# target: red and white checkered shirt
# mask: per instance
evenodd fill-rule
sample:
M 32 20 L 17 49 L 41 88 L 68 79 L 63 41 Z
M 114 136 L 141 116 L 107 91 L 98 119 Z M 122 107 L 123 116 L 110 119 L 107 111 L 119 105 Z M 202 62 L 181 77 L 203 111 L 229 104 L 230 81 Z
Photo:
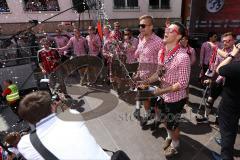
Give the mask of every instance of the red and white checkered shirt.
M 139 43 L 136 51 L 135 52 L 135 56 L 138 57 L 139 64 L 138 73 L 139 77 L 143 80 L 150 77 L 151 76 L 156 72 L 157 68 L 158 58 L 157 58 L 159 50 L 163 48 L 163 42 L 161 38 L 159 37 L 154 33 L 153 33 L 149 39 L 145 42 L 143 42 L 143 37 L 139 36 Z
M 127 58 L 126 63 L 130 64 L 133 63 L 137 62 L 137 60 L 135 56 L 135 52 L 137 48 L 138 44 L 138 39 L 133 37 L 131 39 L 127 41 L 125 40 L 123 44 L 124 49 L 126 53 Z
M 189 84 L 191 63 L 190 60 L 190 58 L 186 51 L 187 50 L 183 48 L 179 48 L 176 52 L 178 52 L 176 54 L 171 61 L 164 65 L 160 60 L 160 56 L 163 50 L 159 51 L 158 58 L 158 63 L 159 65 L 163 65 L 165 66 L 165 73 L 163 77 L 161 78 L 160 79 L 161 83 L 161 87 L 159 88 L 166 88 L 171 86 L 176 83 L 180 83 L 180 87 L 181 86 L 179 91 L 168 93 L 162 95 L 163 98 L 166 103 L 172 103 L 177 102 L 187 97 L 186 88 L 187 88 Z M 166 52 L 164 59 L 165 61 L 168 59 L 168 55 Z
M 87 43 L 88 41 L 89 51 L 89 55 L 96 56 L 100 53 L 101 49 L 101 41 L 99 36 L 97 35 L 89 35 L 86 37 Z

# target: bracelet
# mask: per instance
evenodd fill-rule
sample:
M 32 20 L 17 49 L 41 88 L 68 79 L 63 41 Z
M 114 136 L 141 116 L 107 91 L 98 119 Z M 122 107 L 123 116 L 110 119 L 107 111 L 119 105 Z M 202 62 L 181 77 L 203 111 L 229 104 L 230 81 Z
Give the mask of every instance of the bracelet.
M 233 59 L 236 57 L 230 54 L 227 56 L 230 57 Z

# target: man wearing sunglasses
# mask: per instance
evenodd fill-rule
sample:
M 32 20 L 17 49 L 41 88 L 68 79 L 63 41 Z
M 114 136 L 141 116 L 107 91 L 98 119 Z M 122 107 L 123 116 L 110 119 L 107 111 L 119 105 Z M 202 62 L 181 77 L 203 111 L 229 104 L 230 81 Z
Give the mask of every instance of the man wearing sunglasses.
M 144 15 L 139 18 L 139 29 L 140 33 L 139 38 L 139 43 L 137 49 L 135 52 L 136 59 L 137 57 L 139 61 L 139 66 L 136 74 L 134 77 L 135 80 L 144 80 L 148 78 L 156 71 L 157 67 L 157 59 L 158 51 L 163 48 L 163 43 L 161 38 L 156 35 L 153 31 L 153 18 L 148 15 Z M 136 101 L 136 109 L 134 113 L 134 117 L 138 119 L 140 118 L 140 101 Z M 147 118 L 150 113 L 149 109 L 151 104 L 149 102 L 151 101 L 145 101 L 144 105 L 145 109 L 147 112 L 147 114 L 144 119 L 148 119 Z
M 187 95 L 186 88 L 188 87 L 190 75 L 190 58 L 188 54 L 186 49 L 180 46 L 179 42 L 185 35 L 185 28 L 180 22 L 175 22 L 165 29 L 164 39 L 163 40 L 165 47 L 159 51 L 158 60 L 158 69 L 156 73 L 149 78 L 140 86 L 141 88 L 145 85 L 148 85 L 157 81 L 161 81 L 158 89 L 157 87 L 152 93 L 156 96 L 161 96 L 163 99 L 163 103 L 158 105 L 161 110 L 161 118 L 163 118 L 165 127 L 167 130 L 168 135 L 164 144 L 163 148 L 165 151 L 165 156 L 170 157 L 174 156 L 178 154 L 179 142 L 180 131 L 178 125 L 182 110 L 186 102 Z M 165 71 L 159 76 L 160 70 Z
M 126 58 L 127 56 L 126 63 L 128 64 L 132 64 L 136 62 L 137 62 L 135 55 L 135 52 L 137 48 L 138 44 L 138 39 L 132 36 L 132 30 L 128 28 L 125 28 L 124 31 L 124 41 L 123 46 L 126 52 Z
M 214 102 L 218 97 L 221 94 L 223 86 L 223 81 L 224 81 L 222 76 L 218 76 L 218 75 L 216 72 L 216 70 L 219 64 L 232 52 L 235 40 L 235 37 L 232 32 L 227 32 L 222 35 L 222 39 L 223 47 L 222 49 L 217 49 L 217 53 L 214 58 L 214 55 L 212 55 L 209 66 L 211 69 L 213 73 L 213 77 L 208 79 L 209 80 L 204 81 L 206 85 L 207 84 L 210 85 L 210 91 L 208 99 L 207 97 L 205 112 L 204 117 L 197 117 L 196 119 L 198 123 L 208 123 L 208 117 L 210 113 L 213 106 Z M 217 47 L 216 45 L 212 44 L 212 48 Z M 234 59 L 237 60 L 238 60 L 238 58 Z

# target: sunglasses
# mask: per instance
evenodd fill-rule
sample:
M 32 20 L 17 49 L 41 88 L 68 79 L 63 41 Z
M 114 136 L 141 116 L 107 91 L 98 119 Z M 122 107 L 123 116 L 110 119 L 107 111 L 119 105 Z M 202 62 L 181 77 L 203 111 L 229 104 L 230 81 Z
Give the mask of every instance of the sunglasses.
M 138 27 L 141 28 L 145 28 L 147 26 L 151 26 L 149 25 L 143 24 L 139 24 Z
M 229 43 L 233 40 L 230 39 L 228 40 L 223 40 L 224 43 Z
M 174 33 L 179 34 L 179 31 L 177 29 L 173 28 L 165 28 L 165 33 L 171 33 L 176 32 Z

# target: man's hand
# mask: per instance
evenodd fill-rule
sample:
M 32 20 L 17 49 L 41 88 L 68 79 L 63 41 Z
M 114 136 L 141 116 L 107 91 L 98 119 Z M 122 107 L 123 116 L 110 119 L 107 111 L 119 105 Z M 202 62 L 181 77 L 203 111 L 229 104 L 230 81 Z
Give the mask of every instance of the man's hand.
M 162 89 L 160 88 L 156 88 L 153 92 L 154 96 L 160 96 L 162 93 Z
M 213 81 L 211 79 L 207 79 L 206 81 L 205 79 L 203 83 L 208 85 L 209 84 Z
M 240 48 L 240 43 L 235 46 L 234 44 L 233 50 L 231 54 L 232 56 L 236 56 L 239 52 Z
M 137 88 L 143 89 L 147 89 L 149 86 L 149 85 L 143 82 L 143 81 L 141 82 L 136 82 L 138 83 Z

